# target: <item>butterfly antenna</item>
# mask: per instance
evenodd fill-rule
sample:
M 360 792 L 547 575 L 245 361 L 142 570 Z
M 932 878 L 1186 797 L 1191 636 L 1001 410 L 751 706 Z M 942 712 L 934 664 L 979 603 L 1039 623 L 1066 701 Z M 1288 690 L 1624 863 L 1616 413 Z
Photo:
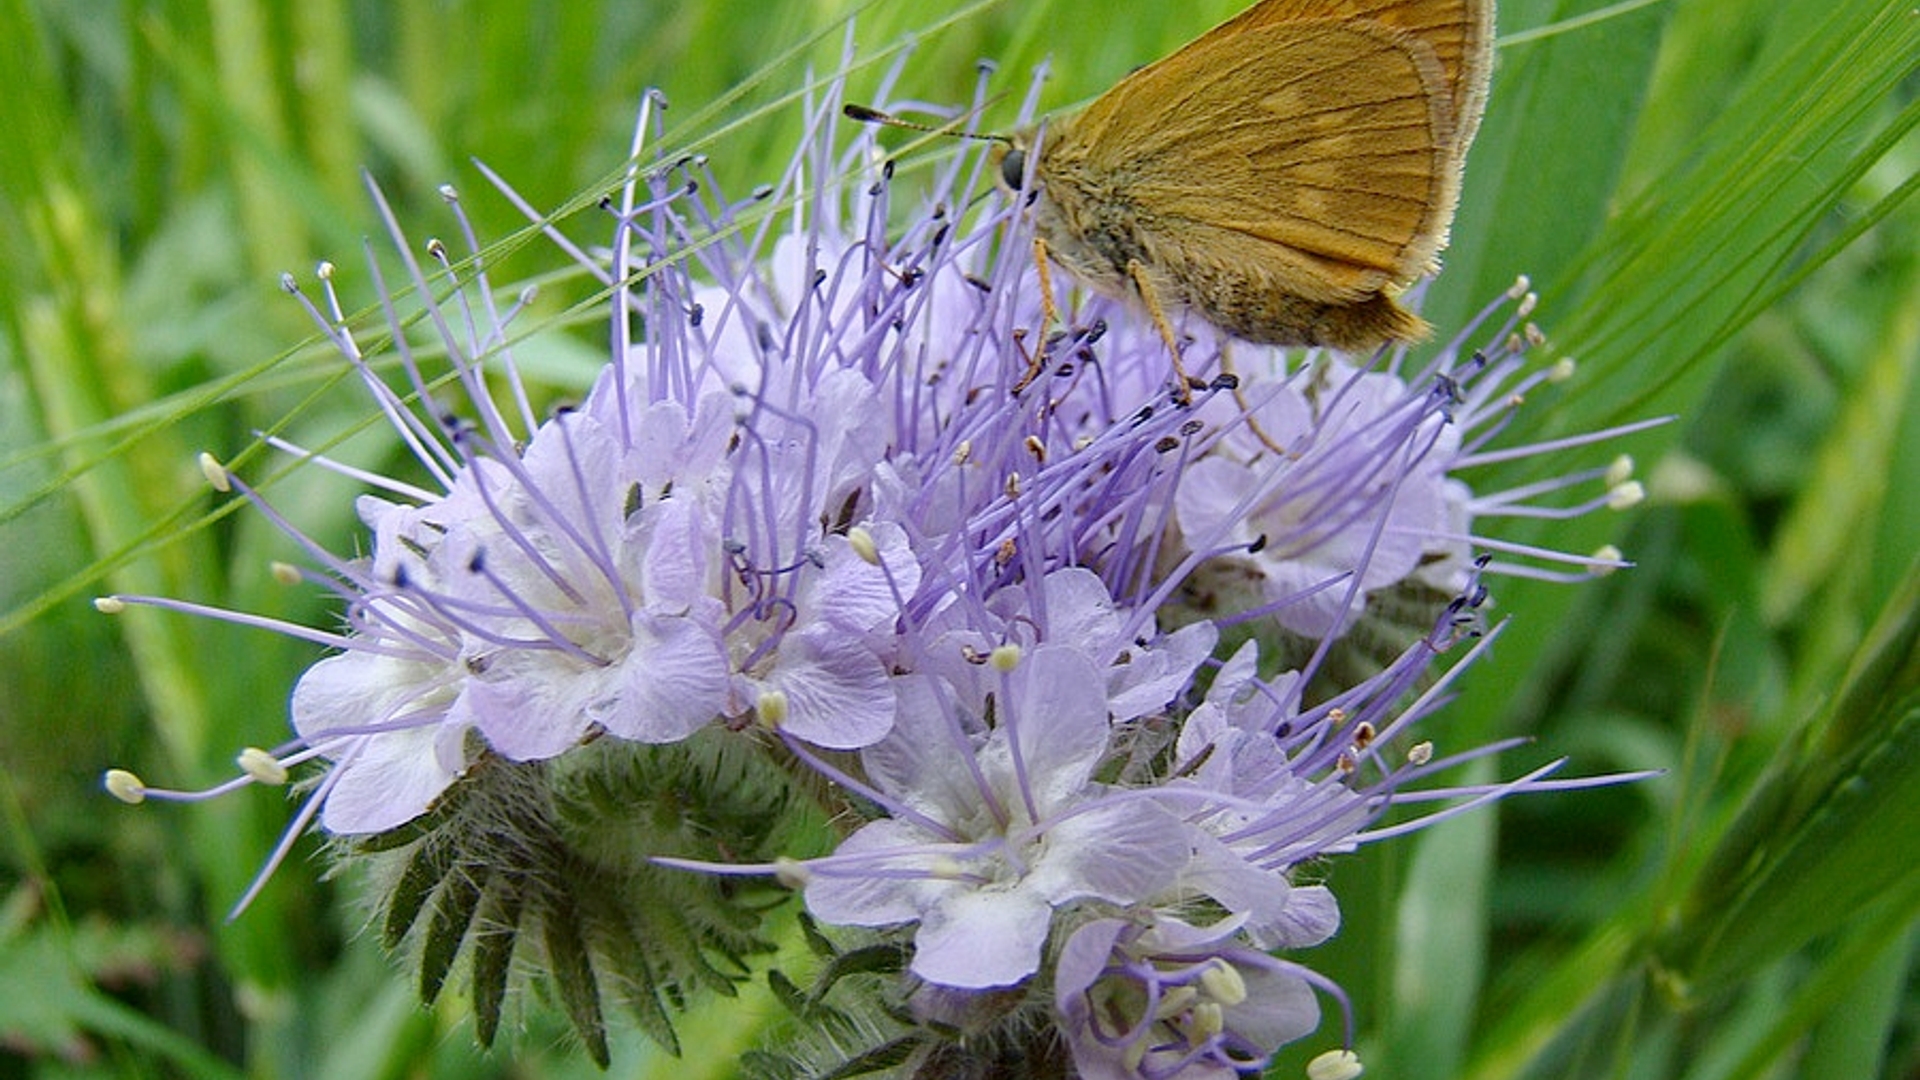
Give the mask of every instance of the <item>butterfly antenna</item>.
M 843 113 L 847 118 L 861 123 L 881 125 L 964 139 L 1001 143 L 1009 146 L 1013 146 L 1013 140 L 1008 135 L 970 132 L 959 130 L 958 125 L 965 117 L 937 126 L 906 120 L 867 106 L 849 102 L 843 106 Z

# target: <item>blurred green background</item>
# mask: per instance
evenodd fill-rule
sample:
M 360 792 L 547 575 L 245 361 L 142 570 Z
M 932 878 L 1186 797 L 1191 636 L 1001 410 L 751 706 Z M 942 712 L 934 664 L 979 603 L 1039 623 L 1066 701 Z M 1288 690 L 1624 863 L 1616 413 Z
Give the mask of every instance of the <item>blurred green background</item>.
M 1629 441 L 1653 497 L 1631 513 L 1500 532 L 1580 552 L 1615 541 L 1639 568 L 1579 588 L 1495 581 L 1508 632 L 1431 734 L 1443 750 L 1518 732 L 1538 736 L 1503 772 L 1567 754 L 1572 774 L 1659 767 L 1665 776 L 1629 788 L 1520 800 L 1333 866 L 1348 921 L 1336 943 L 1303 957 L 1353 992 L 1371 1074 L 1404 1078 L 1816 1078 L 1920 1075 L 1914 917 L 1920 909 L 1920 395 L 1919 12 L 1907 1 L 1709 0 L 1622 4 L 1503 2 L 1498 71 L 1449 254 L 1425 311 L 1443 330 L 1527 271 L 1544 297 L 1536 318 L 1581 374 L 1528 405 L 1510 443 L 1670 412 L 1679 422 Z M 351 305 L 371 303 L 361 239 L 380 232 L 359 175 L 370 170 L 417 241 L 453 228 L 435 188 L 454 182 L 487 242 L 526 224 L 472 169 L 481 158 L 544 209 L 595 189 L 620 167 L 644 87 L 671 99 L 669 144 L 703 151 L 739 195 L 784 164 L 808 75 L 842 68 L 847 4 L 731 0 L 673 3 L 0 0 L 0 814 L 0 1076 L 551 1077 L 595 1075 L 538 1000 L 525 1002 L 508 1046 L 480 1055 L 454 996 L 427 1011 L 365 932 L 354 880 L 325 880 L 309 838 L 241 919 L 223 921 L 288 820 L 279 794 L 255 789 L 208 805 L 123 807 L 99 791 L 101 769 L 122 764 L 167 787 L 219 781 L 239 747 L 284 739 L 286 692 L 314 649 L 268 634 L 148 611 L 109 621 L 86 602 L 104 591 L 165 594 L 329 626 L 322 599 L 272 585 L 267 563 L 298 555 L 264 520 L 205 490 L 193 453 L 248 458 L 263 428 L 320 446 L 367 425 L 372 410 L 276 283 L 334 258 Z M 1011 0 L 963 8 L 883 1 L 858 9 L 853 95 L 868 93 L 911 40 L 899 97 L 965 103 L 983 57 L 1000 65 L 989 125 L 1008 122 L 1038 61 L 1050 56 L 1049 108 L 1080 101 L 1243 5 Z M 663 1061 L 631 1031 L 614 1050 L 616 1076 L 723 1076 L 774 1006 L 751 996 L 694 1014 L 681 1032 L 690 1060 Z M 580 286 L 560 279 L 536 301 L 532 364 L 548 394 L 578 393 L 604 346 L 604 328 L 561 318 Z M 349 484 L 259 453 L 277 504 L 339 552 L 356 549 Z M 563 261 L 537 242 L 495 262 L 497 285 L 550 273 Z M 1564 458 L 1474 479 L 1488 489 L 1573 464 Z M 1338 1037 L 1332 1024 L 1271 1072 L 1284 1077 Z M 377 466 L 393 448 L 363 435 L 338 453 Z M 582 241 L 605 235 L 590 211 L 568 227 Z

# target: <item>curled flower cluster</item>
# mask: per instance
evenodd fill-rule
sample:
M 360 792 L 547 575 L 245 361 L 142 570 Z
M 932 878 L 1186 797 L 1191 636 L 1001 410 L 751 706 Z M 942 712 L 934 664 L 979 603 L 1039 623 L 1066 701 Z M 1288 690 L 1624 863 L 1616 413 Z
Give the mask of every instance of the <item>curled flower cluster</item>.
M 1620 430 L 1546 447 L 1488 448 L 1527 389 L 1565 370 L 1528 371 L 1530 297 L 1519 286 L 1416 370 L 1400 354 L 1355 358 L 1249 349 L 1191 323 L 1178 366 L 1150 322 L 1107 301 L 1069 299 L 1065 326 L 1046 326 L 1022 199 L 987 191 L 985 154 L 968 150 L 935 160 L 907 197 L 870 130 L 845 131 L 835 90 L 808 108 L 807 139 L 781 183 L 729 202 L 694 158 L 639 168 L 603 207 L 615 224 L 610 247 L 587 252 L 546 226 L 611 298 L 612 357 L 580 404 L 539 420 L 513 364 L 508 327 L 480 255 L 458 262 L 436 241 L 430 273 L 401 244 L 409 282 L 450 373 L 436 380 L 395 299 L 385 301 L 400 382 L 390 384 L 362 352 L 324 267 L 321 305 L 286 283 L 355 369 L 434 489 L 336 466 L 383 489 L 359 500 L 371 554 L 338 558 L 274 515 L 313 563 L 285 573 L 338 594 L 346 627 L 332 634 L 158 598 L 110 597 L 254 623 L 327 646 L 292 692 L 293 743 L 243 754 L 241 783 L 277 783 L 321 761 L 287 843 L 313 819 L 332 836 L 428 846 L 404 874 L 481 861 L 445 835 L 479 819 L 496 854 L 516 828 L 563 845 L 580 800 L 540 794 L 538 810 L 448 816 L 466 792 L 512 774 L 516 800 L 583 755 L 724 737 L 761 753 L 840 826 L 829 852 L 792 858 L 715 837 L 714 852 L 639 849 L 624 859 L 670 874 L 773 876 L 798 889 L 817 923 L 912 946 L 894 995 L 933 1032 L 1054 1032 L 1082 1077 L 1214 1077 L 1261 1069 L 1277 1047 L 1313 1032 L 1332 982 L 1281 954 L 1319 944 L 1340 927 L 1336 897 L 1299 868 L 1413 826 L 1379 822 L 1405 801 L 1444 802 L 1425 822 L 1515 792 L 1569 785 L 1534 773 L 1493 787 L 1439 787 L 1435 774 L 1502 745 L 1441 754 L 1414 733 L 1462 669 L 1433 662 L 1461 639 L 1480 639 L 1488 570 L 1584 576 L 1621 564 L 1616 552 L 1581 558 L 1499 544 L 1482 532 L 1500 514 L 1573 514 L 1636 497 L 1617 465 L 1495 495 L 1473 490 L 1465 473 L 1500 457 L 1562 451 Z M 1330 680 L 1327 660 L 1383 597 L 1430 600 L 1364 679 Z M 569 908 L 538 893 L 432 884 L 441 910 L 546 902 L 546 964 L 566 968 Z M 269 499 L 208 459 L 209 476 L 274 516 Z M 385 907 L 401 931 L 427 901 L 400 888 Z M 1549 508 L 1540 501 L 1580 483 L 1606 487 L 1593 502 Z M 108 787 L 129 801 L 166 793 L 115 770 Z M 579 954 L 631 977 L 590 934 Z

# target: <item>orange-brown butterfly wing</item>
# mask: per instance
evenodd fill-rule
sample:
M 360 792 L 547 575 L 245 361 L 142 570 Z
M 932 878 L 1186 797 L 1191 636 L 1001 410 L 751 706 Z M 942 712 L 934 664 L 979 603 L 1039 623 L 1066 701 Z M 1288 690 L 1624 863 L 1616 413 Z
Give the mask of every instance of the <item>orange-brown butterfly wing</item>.
M 1484 109 L 1491 67 L 1494 26 L 1494 0 L 1264 0 L 1203 36 L 1230 35 L 1254 27 L 1323 19 L 1338 21 L 1370 20 L 1406 33 L 1431 47 L 1440 63 L 1449 93 L 1457 149 L 1462 155 L 1475 134 Z
M 1287 272 L 1302 296 L 1329 302 L 1351 302 L 1425 271 L 1442 241 L 1452 209 L 1453 133 L 1441 68 L 1431 50 L 1399 31 L 1366 21 L 1247 22 L 1245 14 L 1172 55 L 1131 75 L 1080 113 L 1048 131 L 1042 157 L 1081 162 L 1084 175 L 1112 178 L 1139 215 L 1137 227 L 1149 243 L 1210 250 L 1226 259 L 1252 259 Z M 1072 178 L 1042 175 L 1051 186 Z

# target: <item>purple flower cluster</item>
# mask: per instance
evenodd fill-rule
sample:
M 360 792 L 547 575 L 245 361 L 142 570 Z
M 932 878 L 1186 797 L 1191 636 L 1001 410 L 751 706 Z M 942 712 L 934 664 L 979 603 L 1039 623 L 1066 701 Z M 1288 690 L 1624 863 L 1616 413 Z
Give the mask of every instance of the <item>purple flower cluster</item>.
M 970 996 L 1026 988 L 1087 1077 L 1230 1077 L 1315 1029 L 1329 981 L 1276 954 L 1326 941 L 1341 921 L 1334 895 L 1298 867 L 1412 827 L 1377 823 L 1410 796 L 1459 809 L 1552 783 L 1535 774 L 1489 788 L 1436 787 L 1435 773 L 1500 745 L 1441 756 L 1413 734 L 1460 670 L 1432 671 L 1433 657 L 1480 630 L 1484 549 L 1522 557 L 1507 570 L 1584 576 L 1620 564 L 1615 552 L 1580 558 L 1490 543 L 1479 531 L 1501 513 L 1571 514 L 1635 497 L 1626 476 L 1601 468 L 1495 496 L 1472 490 L 1462 474 L 1499 456 L 1563 450 L 1565 445 L 1488 450 L 1520 396 L 1556 371 L 1528 372 L 1525 286 L 1495 304 L 1420 369 L 1402 370 L 1403 356 L 1294 355 L 1227 342 L 1192 320 L 1179 367 L 1148 320 L 1106 301 L 1066 297 L 1066 325 L 1046 327 L 1021 199 L 988 191 L 986 154 L 962 148 L 901 183 L 868 130 L 847 131 L 834 96 L 808 109 L 806 142 L 779 184 L 729 203 L 694 158 L 637 170 L 609 201 L 613 244 L 591 252 L 547 231 L 607 286 L 612 357 L 580 404 L 539 421 L 513 365 L 509 325 L 480 258 L 457 262 L 436 241 L 431 273 L 405 254 L 411 291 L 423 308 L 451 380 L 436 382 L 389 298 L 399 386 L 363 356 L 324 269 L 324 305 L 305 302 L 439 490 L 345 470 L 383 488 L 357 504 L 373 542 L 366 558 L 337 558 L 278 518 L 315 564 L 296 574 L 339 594 L 346 628 L 330 634 L 154 598 L 114 597 L 266 625 L 328 646 L 292 692 L 294 743 L 242 755 L 243 782 L 282 782 L 303 761 L 326 762 L 289 839 L 313 817 L 335 836 L 381 834 L 418 820 L 485 758 L 544 762 L 601 739 L 670 745 L 715 725 L 763 743 L 860 809 L 830 855 L 747 865 L 660 859 L 703 874 L 778 874 L 821 924 L 897 933 L 913 944 L 906 995 L 929 1022 L 965 1016 Z M 1320 660 L 1383 592 L 1415 586 L 1450 598 L 1365 682 L 1311 689 Z M 1543 509 L 1540 500 L 1576 483 L 1608 488 L 1594 503 Z M 1312 662 L 1279 671 L 1274 639 L 1309 642 Z M 168 795 L 116 769 L 108 786 L 126 799 Z M 211 462 L 210 475 L 273 514 L 267 498 Z

